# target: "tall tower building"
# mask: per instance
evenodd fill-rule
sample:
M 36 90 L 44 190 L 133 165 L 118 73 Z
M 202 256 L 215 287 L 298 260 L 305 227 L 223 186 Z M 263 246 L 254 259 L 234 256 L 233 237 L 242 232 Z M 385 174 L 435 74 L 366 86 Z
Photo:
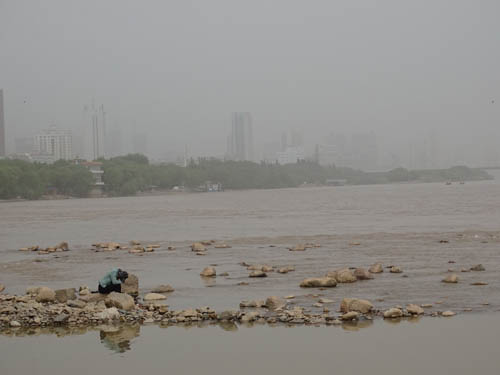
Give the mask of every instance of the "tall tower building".
M 5 157 L 6 155 L 5 129 L 4 114 L 3 95 L 3 91 L 4 90 L 0 89 L 0 157 Z
M 230 159 L 240 161 L 254 161 L 254 144 L 253 137 L 252 118 L 250 112 L 234 112 L 232 115 L 232 123 L 231 132 L 228 141 L 228 148 L 227 152 Z

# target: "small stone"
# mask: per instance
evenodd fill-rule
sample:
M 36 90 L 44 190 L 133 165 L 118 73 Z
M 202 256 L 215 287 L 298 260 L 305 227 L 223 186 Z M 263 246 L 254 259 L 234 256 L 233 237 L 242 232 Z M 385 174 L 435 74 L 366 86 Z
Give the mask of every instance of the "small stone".
M 270 296 L 272 297 L 268 297 L 266 300 L 265 306 L 269 309 L 271 310 L 275 310 L 286 306 L 286 301 L 283 299 L 279 297 L 275 296 Z
M 284 297 L 286 299 L 294 299 L 295 297 L 295 295 L 289 295 Z
M 40 287 L 36 296 L 36 301 L 39 302 L 54 302 L 56 296 L 55 291 L 47 287 Z
M 363 268 L 356 268 L 354 271 L 354 276 L 359 280 L 368 280 L 373 279 L 373 277 L 370 272 Z
M 430 304 L 421 304 L 421 307 L 424 308 L 430 308 L 434 305 Z
M 57 324 L 63 324 L 67 323 L 68 319 L 69 319 L 70 315 L 65 313 L 60 313 L 62 314 L 58 314 L 54 319 L 54 323 Z
M 101 312 L 96 314 L 97 319 L 106 321 L 109 320 L 115 320 L 120 318 L 120 314 L 116 307 L 112 307 L 106 309 Z
M 2 284 L 0 284 L 0 293 L 4 291 L 5 290 L 5 286 Z
M 370 266 L 368 271 L 371 273 L 382 273 L 383 271 L 383 267 L 381 263 L 376 263 L 371 266 Z
M 201 252 L 206 251 L 206 247 L 202 243 L 198 242 L 191 244 L 191 250 L 197 252 Z
M 478 281 L 480 282 L 474 282 L 469 285 L 478 286 L 484 286 L 489 284 L 486 282 L 482 282 Z
M 357 320 L 359 316 L 359 312 L 355 311 L 351 311 L 344 314 L 339 318 L 344 321 L 348 321 Z
M 479 265 L 476 265 L 470 268 L 471 271 L 485 271 L 485 267 L 481 264 L 477 264 Z
M 374 307 L 372 303 L 366 300 L 360 299 L 345 298 L 341 301 L 340 310 L 340 311 L 346 313 L 352 311 L 356 311 L 364 314 L 368 313 L 373 310 Z
M 249 275 L 249 277 L 254 278 L 267 277 L 267 275 L 266 273 L 262 271 L 259 271 L 255 270 L 257 271 L 252 271 Z
M 231 248 L 231 246 L 230 246 L 225 243 L 218 243 L 214 245 L 214 248 L 223 249 L 227 248 Z
M 168 298 L 162 294 L 156 293 L 147 293 L 143 298 L 144 301 L 149 301 L 164 300 Z
M 289 249 L 289 251 L 304 251 L 306 250 L 306 246 L 304 244 L 300 244 L 295 246 L 287 249 Z
M 424 309 L 421 307 L 417 305 L 413 304 L 408 304 L 406 307 L 407 312 L 413 315 L 420 315 L 424 314 Z
M 229 275 L 229 273 L 227 272 L 223 272 L 219 274 L 219 276 L 226 277 L 230 276 Z
M 155 293 L 169 293 L 174 291 L 174 289 L 172 286 L 168 285 L 159 285 L 150 292 Z
M 397 308 L 393 308 L 386 310 L 383 314 L 384 318 L 397 318 L 402 317 L 403 313 L 402 313 L 401 309 Z
M 403 272 L 401 268 L 397 266 L 394 266 L 390 268 L 390 273 L 401 273 Z
M 9 322 L 9 325 L 12 327 L 19 327 L 22 325 L 17 321 L 13 320 Z
M 445 311 L 441 313 L 441 316 L 446 317 L 451 317 L 455 315 L 456 315 L 456 313 L 452 311 Z
M 456 274 L 449 274 L 451 275 L 447 275 L 442 281 L 442 282 L 447 283 L 456 283 L 458 282 L 458 278 Z
M 80 309 L 85 307 L 86 304 L 87 303 L 81 300 L 71 300 L 67 302 L 67 305 L 70 307 L 76 308 L 80 308 Z
M 58 303 L 65 303 L 69 300 L 73 300 L 76 299 L 76 290 L 73 288 L 69 288 L 67 289 L 60 289 L 55 291 L 55 297 Z
M 334 302 L 333 300 L 325 298 L 320 298 L 319 301 L 319 303 L 325 304 L 329 304 Z
M 216 275 L 216 271 L 214 267 L 207 267 L 203 269 L 203 270 L 200 274 L 200 276 L 205 277 L 215 277 Z
M 311 278 L 305 279 L 300 283 L 300 287 L 306 288 L 309 287 L 317 288 L 320 287 L 334 287 L 338 284 L 335 278 L 325 277 L 321 277 L 323 278 Z

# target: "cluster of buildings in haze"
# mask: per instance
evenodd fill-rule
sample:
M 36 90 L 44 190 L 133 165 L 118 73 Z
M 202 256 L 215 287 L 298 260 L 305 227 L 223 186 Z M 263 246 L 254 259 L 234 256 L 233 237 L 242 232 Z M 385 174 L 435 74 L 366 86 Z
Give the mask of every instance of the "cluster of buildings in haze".
M 291 164 L 306 160 L 314 161 L 324 166 L 348 167 L 367 171 L 386 170 L 403 166 L 410 169 L 444 168 L 454 165 L 485 166 L 500 166 L 500 153 L 496 147 L 496 143 L 482 147 L 483 155 L 470 153 L 471 146 L 456 146 L 453 151 L 444 152 L 435 132 L 430 132 L 427 136 L 410 138 L 408 142 L 398 144 L 380 145 L 374 131 L 347 135 L 339 132 L 326 135 L 319 140 L 311 140 L 307 143 L 302 132 L 298 130 L 285 131 L 273 141 L 269 134 L 264 142 L 256 143 L 255 136 L 254 120 L 251 112 L 233 112 L 231 116 L 230 128 L 226 140 L 226 150 L 216 153 L 226 160 L 261 162 L 277 164 Z M 182 150 L 162 150 L 162 158 L 156 158 L 149 152 L 147 132 L 134 130 L 129 136 L 129 142 L 125 144 L 123 129 L 117 126 L 109 127 L 107 113 L 103 105 L 84 105 L 83 115 L 78 127 L 72 131 L 51 125 L 27 137 L 15 138 L 13 144 L 9 148 L 15 147 L 15 151 L 7 155 L 4 112 L 4 92 L 0 89 L 0 157 L 7 157 L 36 162 L 52 163 L 60 159 L 67 160 L 81 159 L 90 161 L 102 158 L 108 158 L 131 153 L 138 153 L 146 155 L 154 162 L 173 162 L 184 167 L 191 158 L 188 152 L 188 145 L 183 145 Z M 212 155 L 193 155 L 194 160 L 198 157 Z

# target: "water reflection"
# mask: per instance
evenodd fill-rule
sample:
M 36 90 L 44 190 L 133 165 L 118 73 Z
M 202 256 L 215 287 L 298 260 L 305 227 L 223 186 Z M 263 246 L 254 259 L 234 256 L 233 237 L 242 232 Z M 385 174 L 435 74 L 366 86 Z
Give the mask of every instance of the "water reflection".
M 103 345 L 110 350 L 117 353 L 123 353 L 131 349 L 131 341 L 140 335 L 140 325 L 133 325 L 131 326 L 100 326 L 100 340 Z
M 114 353 L 124 353 L 131 350 L 135 339 L 139 337 L 141 333 L 141 325 L 136 324 L 134 325 L 104 325 L 89 327 L 71 327 L 67 326 L 53 327 L 10 328 L 0 331 L 0 335 L 12 337 L 24 337 L 44 335 L 55 335 L 59 337 L 74 335 L 81 335 L 99 330 L 99 340 L 106 348 Z M 253 322 L 237 323 L 230 321 L 213 322 L 203 321 L 185 323 L 172 325 L 161 323 L 156 327 L 166 329 L 173 327 L 182 328 L 185 330 L 197 329 L 201 329 L 209 327 L 217 327 L 227 332 L 239 332 L 240 326 L 249 329 L 254 327 L 282 328 L 284 327 L 292 329 L 299 327 L 312 326 L 317 326 L 310 324 L 290 324 L 278 323 L 266 324 L 265 319 Z M 374 324 L 372 320 L 361 320 L 359 321 L 343 322 L 339 327 L 346 331 L 358 331 L 364 328 L 370 327 Z M 387 322 L 391 324 L 396 324 L 402 320 L 397 319 L 393 319 Z M 406 319 L 411 322 L 418 322 L 418 318 Z M 319 328 L 327 329 L 327 326 L 318 325 Z
M 367 328 L 371 327 L 373 325 L 373 321 L 371 320 L 362 320 L 358 321 L 347 321 L 342 323 L 344 324 L 341 325 L 344 330 L 349 331 L 359 331 L 360 329 Z

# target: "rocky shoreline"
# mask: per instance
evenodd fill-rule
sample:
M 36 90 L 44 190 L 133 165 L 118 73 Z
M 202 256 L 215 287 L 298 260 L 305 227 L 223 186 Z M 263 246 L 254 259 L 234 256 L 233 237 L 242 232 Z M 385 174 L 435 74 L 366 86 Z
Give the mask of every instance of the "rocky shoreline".
M 238 310 L 227 310 L 218 312 L 209 307 L 194 308 L 175 311 L 162 302 L 167 298 L 163 293 L 148 293 L 141 298 L 137 297 L 137 291 L 133 285 L 129 293 L 111 293 L 107 295 L 92 293 L 85 287 L 81 287 L 78 294 L 74 288 L 55 290 L 45 287 L 29 288 L 24 296 L 0 294 L 0 332 L 11 332 L 18 329 L 64 327 L 91 327 L 103 324 L 144 324 L 155 323 L 168 326 L 173 325 L 188 325 L 202 323 L 214 324 L 223 323 L 239 324 L 250 323 L 285 324 L 289 326 L 302 325 L 339 325 L 347 322 L 370 321 L 376 318 L 391 319 L 411 318 L 420 316 L 447 317 L 456 315 L 451 311 L 426 313 L 424 309 L 432 306 L 410 304 L 405 307 L 396 306 L 384 311 L 376 309 L 370 301 L 360 299 L 344 298 L 336 312 L 331 312 L 329 307 L 334 301 L 321 297 L 315 307 L 322 307 L 322 313 L 310 313 L 305 307 L 293 306 L 294 296 L 280 297 L 272 296 L 264 300 L 242 301 Z M 171 291 L 167 285 L 157 291 Z

